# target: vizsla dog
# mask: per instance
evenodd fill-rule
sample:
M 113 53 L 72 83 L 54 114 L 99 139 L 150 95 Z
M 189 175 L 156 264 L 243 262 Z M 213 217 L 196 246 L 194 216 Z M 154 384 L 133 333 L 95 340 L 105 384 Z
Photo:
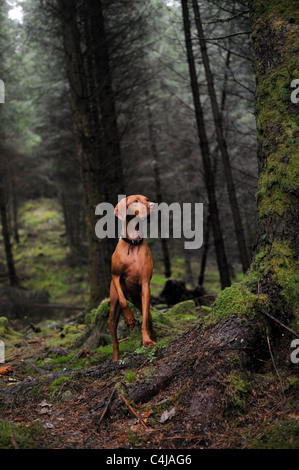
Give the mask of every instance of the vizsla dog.
M 152 276 L 153 264 L 151 253 L 147 243 L 140 232 L 141 221 L 151 214 L 154 204 L 145 197 L 141 195 L 131 195 L 121 200 L 115 208 L 115 214 L 122 222 L 122 235 L 112 256 L 112 279 L 110 289 L 110 308 L 109 325 L 113 343 L 113 360 L 118 360 L 119 354 L 119 349 L 117 335 L 117 327 L 121 311 L 123 312 L 125 323 L 132 330 L 135 325 L 135 319 L 131 310 L 128 305 L 127 299 L 131 301 L 142 313 L 142 333 L 143 345 L 147 347 L 151 346 L 155 344 L 155 334 L 153 328 L 150 310 L 150 281 Z M 140 224 L 135 222 L 140 220 Z

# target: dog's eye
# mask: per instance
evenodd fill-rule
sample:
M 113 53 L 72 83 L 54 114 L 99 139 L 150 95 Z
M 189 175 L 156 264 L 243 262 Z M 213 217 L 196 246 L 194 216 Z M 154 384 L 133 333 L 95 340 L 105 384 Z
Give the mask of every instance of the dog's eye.
M 138 203 L 138 200 L 134 200 L 134 203 Z

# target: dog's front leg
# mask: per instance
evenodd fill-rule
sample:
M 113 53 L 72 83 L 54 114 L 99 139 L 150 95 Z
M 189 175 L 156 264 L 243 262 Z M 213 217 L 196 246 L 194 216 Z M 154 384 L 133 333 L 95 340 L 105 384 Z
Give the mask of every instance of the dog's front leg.
M 135 325 L 135 319 L 132 312 L 129 307 L 126 299 L 123 292 L 122 288 L 120 284 L 120 276 L 114 275 L 112 275 L 112 280 L 114 284 L 114 286 L 116 290 L 119 301 L 119 303 L 123 313 L 125 322 L 127 326 L 131 329 L 133 329 Z

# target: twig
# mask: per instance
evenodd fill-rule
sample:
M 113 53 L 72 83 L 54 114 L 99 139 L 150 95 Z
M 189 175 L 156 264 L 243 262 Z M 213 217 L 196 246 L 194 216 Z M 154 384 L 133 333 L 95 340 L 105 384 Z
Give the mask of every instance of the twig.
M 139 372 L 149 361 L 149 359 L 146 359 L 136 371 L 137 372 Z
M 282 327 L 284 328 L 294 335 L 298 338 L 299 338 L 299 333 L 297 332 L 296 332 L 285 325 L 276 318 L 274 317 L 270 314 L 266 312 L 261 312 L 263 313 L 268 317 L 277 323 Z
M 124 342 L 130 339 L 128 338 L 130 337 L 125 337 L 127 338 L 124 338 L 118 341 L 118 343 Z
M 243 32 L 239 32 L 231 34 L 225 36 L 221 36 L 213 38 L 210 38 L 198 37 L 199 40 L 208 41 L 221 40 L 232 37 L 245 34 L 251 34 L 251 31 L 241 31 Z
M 119 395 L 126 405 L 134 415 L 141 423 L 147 430 L 147 427 L 144 421 L 143 420 L 135 411 L 131 406 L 124 396 L 120 393 L 119 394 Z
M 267 332 L 267 341 L 270 354 L 271 358 L 274 368 L 279 380 L 281 388 L 282 396 L 285 401 L 285 399 L 284 390 L 280 375 L 277 368 L 274 360 L 274 356 L 273 356 L 271 347 L 269 337 Z
M 81 357 L 84 354 L 89 354 L 90 351 L 84 348 L 83 348 L 77 352 L 68 362 L 71 364 L 75 362 L 74 361 Z
M 30 361 L 24 360 L 22 359 L 20 364 L 21 366 L 25 366 L 27 368 L 31 368 L 36 372 L 40 374 L 44 374 L 45 372 L 45 370 L 37 366 L 37 365 Z
M 20 449 L 16 442 L 13 432 L 10 437 L 11 437 L 11 441 L 14 448 L 15 449 Z
M 110 405 L 114 394 L 117 386 L 117 382 L 114 386 L 114 387 L 107 403 L 104 409 L 99 421 L 98 425 L 99 427 L 101 423 Z

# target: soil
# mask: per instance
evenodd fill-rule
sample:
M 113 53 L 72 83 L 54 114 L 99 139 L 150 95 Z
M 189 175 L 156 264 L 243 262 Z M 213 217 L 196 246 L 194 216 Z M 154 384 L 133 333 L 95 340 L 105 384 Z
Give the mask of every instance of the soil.
M 296 371 L 292 364 L 286 365 L 285 354 L 280 352 L 285 364 L 278 377 L 262 339 L 258 325 L 253 321 L 231 318 L 217 325 L 203 330 L 199 324 L 182 334 L 166 348 L 160 350 L 155 358 L 145 354 L 133 354 L 124 361 L 109 362 L 81 369 L 72 369 L 69 365 L 59 372 L 49 366 L 48 370 L 35 368 L 28 374 L 31 362 L 21 361 L 18 355 L 11 359 L 9 368 L 0 370 L 0 391 L 1 419 L 27 426 L 37 422 L 41 429 L 32 442 L 32 448 L 69 449 L 205 449 L 244 448 L 267 445 L 269 432 L 275 427 L 284 425 L 286 421 L 292 423 L 291 430 L 281 445 L 286 448 L 298 445 L 298 403 L 296 399 L 297 387 L 290 382 Z M 45 355 L 43 339 L 39 339 L 27 345 L 31 360 Z M 12 441 L 13 448 L 19 444 Z M 55 379 L 57 386 L 53 387 Z

